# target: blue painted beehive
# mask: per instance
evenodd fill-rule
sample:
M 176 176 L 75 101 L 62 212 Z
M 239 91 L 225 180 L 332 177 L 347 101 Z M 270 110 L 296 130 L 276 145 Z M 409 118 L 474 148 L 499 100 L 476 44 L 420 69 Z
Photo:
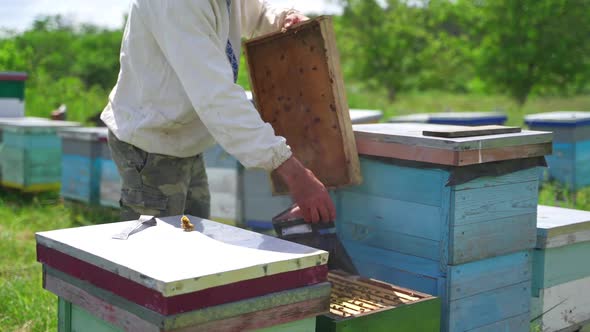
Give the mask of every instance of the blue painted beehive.
M 531 315 L 534 322 L 541 326 L 541 331 L 574 331 L 590 323 L 590 265 L 587 260 L 590 255 L 590 212 L 554 207 L 538 206 L 537 241 L 533 256 L 533 282 L 532 293 L 533 297 Z
M 430 113 L 414 114 L 402 116 L 397 116 L 390 119 L 389 122 L 394 123 L 426 123 L 437 124 L 458 125 L 469 126 L 492 125 L 502 125 L 506 122 L 507 118 L 506 114 L 499 112 L 442 112 L 438 113 Z
M 24 117 L 25 107 L 25 82 L 27 78 L 27 74 L 18 72 L 0 72 L 0 118 L 15 118 Z
M 576 190 L 590 185 L 590 112 L 550 112 L 530 115 L 525 118 L 525 122 L 531 129 L 536 130 L 550 131 L 554 133 L 553 150 L 553 154 L 547 157 L 549 168 L 549 176 L 563 184 L 570 189 Z
M 61 139 L 56 135 L 59 128 L 78 126 L 75 122 L 54 121 L 38 118 L 21 118 L 19 119 L 0 119 L 0 128 L 2 128 L 2 149 L 0 149 L 0 166 L 2 170 L 2 185 L 28 192 L 50 191 L 59 190 L 61 181 Z
M 100 138 L 101 145 L 99 158 L 100 168 L 100 205 L 107 207 L 119 208 L 120 206 L 119 202 L 121 193 L 121 179 L 117 168 L 112 158 L 108 143 L 107 134 L 103 134 Z
M 101 138 L 107 134 L 107 128 L 67 128 L 59 130 L 59 135 L 62 139 L 62 179 L 61 194 L 63 198 L 91 204 L 98 204 L 100 196 L 100 184 L 101 166 L 100 162 L 101 146 L 102 145 Z
M 243 195 L 244 207 L 244 221 L 247 226 L 254 229 L 263 230 L 268 230 L 272 229 L 272 218 L 289 207 L 292 203 L 291 196 L 273 196 L 271 188 L 272 186 L 268 173 L 262 170 L 253 170 L 243 170 L 240 179 L 244 193 Z M 379 122 L 382 117 L 382 111 L 376 110 L 365 110 L 351 109 L 350 113 L 352 124 L 363 124 Z
M 551 152 L 551 134 L 531 132 L 458 138 L 441 138 L 424 136 L 423 130 L 456 130 L 464 127 L 417 124 L 381 124 L 355 126 L 356 143 L 361 157 L 363 185 L 338 191 L 338 231 L 360 274 L 441 297 L 443 305 L 442 331 L 528 331 L 530 313 L 531 253 L 536 237 L 536 212 L 539 165 L 543 165 L 542 156 Z

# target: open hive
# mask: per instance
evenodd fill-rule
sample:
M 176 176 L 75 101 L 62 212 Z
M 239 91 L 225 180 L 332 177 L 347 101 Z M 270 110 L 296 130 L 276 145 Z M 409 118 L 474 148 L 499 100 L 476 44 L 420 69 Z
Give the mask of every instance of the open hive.
M 440 331 L 441 303 L 439 299 L 429 295 L 398 287 L 384 282 L 352 275 L 339 271 L 331 271 L 328 275 L 328 279 L 332 286 L 330 302 L 330 313 L 318 317 L 316 330 L 328 332 L 343 331 L 401 332 L 410 331 Z
M 328 279 L 332 284 L 332 291 L 330 299 L 330 313 L 341 318 L 346 318 L 394 308 L 430 297 L 429 295 L 418 293 L 375 280 L 349 275 L 339 271 L 333 271 L 328 274 Z

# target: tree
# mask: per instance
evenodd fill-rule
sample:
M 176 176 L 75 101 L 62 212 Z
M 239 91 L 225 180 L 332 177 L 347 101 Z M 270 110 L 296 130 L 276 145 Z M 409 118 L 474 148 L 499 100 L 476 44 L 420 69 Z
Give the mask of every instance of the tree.
M 564 93 L 573 88 L 588 85 L 590 43 L 586 42 L 590 34 L 590 2 L 585 0 L 494 0 L 492 1 L 478 1 L 482 15 L 481 24 L 478 28 L 483 38 L 480 46 L 477 50 L 478 72 L 481 78 L 495 86 L 502 92 L 509 93 L 519 104 L 524 104 L 534 88 L 554 90 Z

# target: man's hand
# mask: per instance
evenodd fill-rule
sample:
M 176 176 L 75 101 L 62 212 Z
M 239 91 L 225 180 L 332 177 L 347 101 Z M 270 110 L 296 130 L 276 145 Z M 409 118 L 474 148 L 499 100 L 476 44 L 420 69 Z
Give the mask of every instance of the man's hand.
M 292 13 L 288 15 L 287 15 L 284 22 L 283 29 L 287 29 L 296 24 L 304 21 L 309 20 L 309 18 L 299 13 Z
M 295 157 L 291 157 L 275 170 L 288 186 L 292 197 L 295 202 L 300 208 L 300 212 L 306 221 L 316 223 L 322 221 L 327 222 L 336 220 L 336 210 L 334 204 L 325 187 L 315 176 L 310 170 L 305 168 Z

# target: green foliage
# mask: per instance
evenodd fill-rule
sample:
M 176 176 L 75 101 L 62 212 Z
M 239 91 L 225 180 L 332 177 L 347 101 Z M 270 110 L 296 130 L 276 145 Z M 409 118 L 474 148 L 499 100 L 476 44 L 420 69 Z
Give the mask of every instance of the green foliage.
M 552 0 L 494 0 L 496 1 L 481 1 L 479 31 L 483 38 L 477 53 L 478 72 L 481 78 L 493 84 L 501 92 L 507 92 L 522 105 L 532 90 L 565 93 L 572 91 L 578 92 L 588 84 L 590 64 L 589 59 L 590 45 L 584 41 L 590 34 L 590 1 Z
M 453 92 L 506 93 L 522 105 L 531 92 L 542 95 L 579 93 L 587 91 L 590 78 L 590 44 L 583 42 L 590 34 L 590 2 L 581 0 L 532 0 L 514 1 L 440 0 L 418 1 L 396 0 L 381 1 L 373 0 L 342 0 L 344 15 L 336 20 L 336 27 L 343 65 L 347 77 L 362 82 L 372 90 L 381 89 L 392 101 L 398 91 L 441 90 Z

